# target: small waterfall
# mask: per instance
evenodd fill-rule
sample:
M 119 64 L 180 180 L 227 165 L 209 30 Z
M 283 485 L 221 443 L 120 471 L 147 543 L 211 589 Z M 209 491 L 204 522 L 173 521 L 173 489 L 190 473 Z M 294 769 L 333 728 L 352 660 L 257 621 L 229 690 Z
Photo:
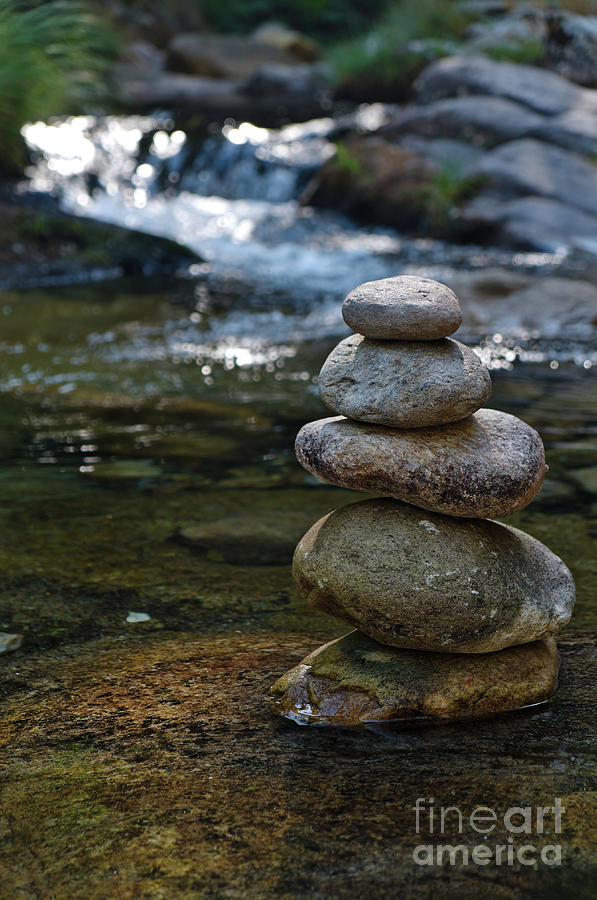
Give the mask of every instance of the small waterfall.
M 201 279 L 201 295 L 208 294 L 210 315 L 200 315 L 203 340 L 243 345 L 279 341 L 293 342 L 343 333 L 339 299 L 358 283 L 402 273 L 423 273 L 442 281 L 454 270 L 496 266 L 535 269 L 558 262 L 547 255 L 450 244 L 443 241 L 407 237 L 388 227 L 360 226 L 337 212 L 300 206 L 300 196 L 312 174 L 334 154 L 334 141 L 348 131 L 373 131 L 383 123 L 388 109 L 378 103 L 341 118 L 324 118 L 271 130 L 244 123 L 227 123 L 197 132 L 187 130 L 168 116 L 78 117 L 27 125 L 23 133 L 36 159 L 28 172 L 28 188 L 55 195 L 66 210 L 173 239 L 194 249 L 208 264 L 190 272 Z

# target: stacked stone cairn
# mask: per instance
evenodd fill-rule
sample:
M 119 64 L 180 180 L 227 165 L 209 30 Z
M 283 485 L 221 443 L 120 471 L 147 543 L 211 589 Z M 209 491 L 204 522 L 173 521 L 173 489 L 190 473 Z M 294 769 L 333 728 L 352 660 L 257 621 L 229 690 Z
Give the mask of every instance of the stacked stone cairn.
M 575 597 L 573 578 L 564 563 L 539 541 L 512 526 L 492 521 L 492 517 L 506 517 L 530 503 L 540 491 L 546 470 L 543 442 L 535 430 L 512 415 L 483 407 L 492 392 L 489 373 L 473 350 L 449 337 L 461 324 L 460 302 L 448 287 L 426 278 L 406 276 L 365 283 L 351 292 L 343 303 L 344 320 L 356 333 L 342 341 L 329 355 L 318 378 L 321 399 L 336 415 L 304 425 L 296 439 L 297 458 L 308 471 L 331 484 L 384 495 L 338 508 L 318 521 L 299 542 L 293 559 L 293 575 L 300 592 L 317 608 L 346 621 L 358 629 L 313 651 L 272 686 L 270 700 L 273 711 L 300 723 L 352 725 L 416 718 L 448 720 L 500 713 L 546 701 L 557 688 L 559 657 L 553 637 L 569 620 Z

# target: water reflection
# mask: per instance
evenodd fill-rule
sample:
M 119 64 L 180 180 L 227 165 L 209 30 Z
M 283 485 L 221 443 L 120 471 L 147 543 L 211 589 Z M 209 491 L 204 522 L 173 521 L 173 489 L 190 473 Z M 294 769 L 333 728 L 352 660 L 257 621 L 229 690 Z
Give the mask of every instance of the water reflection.
M 292 450 L 296 432 L 304 422 L 328 414 L 318 399 L 315 379 L 322 362 L 337 339 L 337 325 L 318 322 L 316 309 L 303 316 L 312 331 L 301 330 L 299 314 L 268 316 L 234 311 L 203 326 L 169 293 L 138 293 L 125 282 L 5 295 L 0 365 L 0 481 L 5 501 L 0 512 L 0 562 L 8 580 L 0 594 L 0 616 L 5 629 L 41 643 L 118 631 L 131 608 L 152 615 L 145 628 L 313 630 L 313 613 L 293 591 L 289 563 L 292 547 L 312 523 L 333 508 L 355 500 L 354 493 L 323 485 L 298 466 Z M 544 541 L 572 567 L 580 598 L 572 627 L 579 630 L 594 623 L 593 583 L 597 572 L 595 517 L 597 513 L 597 384 L 594 367 L 585 369 L 587 347 L 538 345 L 544 361 L 528 361 L 524 344 L 494 333 L 479 344 L 480 352 L 501 355 L 508 368 L 494 368 L 492 406 L 520 416 L 540 431 L 546 444 L 549 475 L 539 499 L 509 521 Z M 315 616 L 324 636 L 341 633 L 342 626 L 321 614 Z M 558 352 L 561 360 L 556 369 L 548 364 Z M 237 551 L 241 533 L 246 552 Z M 106 590 L 115 592 L 106 607 Z M 275 341 L 281 332 L 290 340 Z

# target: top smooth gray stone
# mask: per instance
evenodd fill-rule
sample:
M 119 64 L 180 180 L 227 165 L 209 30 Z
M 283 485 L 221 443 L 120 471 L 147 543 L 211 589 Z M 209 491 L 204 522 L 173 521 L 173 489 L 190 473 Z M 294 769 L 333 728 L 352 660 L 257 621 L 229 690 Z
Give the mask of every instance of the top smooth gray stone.
M 346 324 L 354 331 L 368 338 L 386 340 L 438 340 L 455 332 L 461 323 L 462 316 L 458 298 L 447 286 L 427 278 L 416 276 L 398 276 L 362 284 L 349 293 L 343 304 L 342 313 Z

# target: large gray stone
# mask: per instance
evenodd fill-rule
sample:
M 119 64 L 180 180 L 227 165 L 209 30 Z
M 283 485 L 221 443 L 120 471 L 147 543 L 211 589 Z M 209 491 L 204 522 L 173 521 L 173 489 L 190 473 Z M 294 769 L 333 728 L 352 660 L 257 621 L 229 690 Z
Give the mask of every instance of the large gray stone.
M 393 340 L 435 340 L 443 338 L 457 330 L 461 322 L 461 312 L 458 298 L 448 287 L 436 281 L 415 275 L 407 275 L 367 282 L 358 286 L 349 293 L 342 306 L 342 313 L 345 321 L 352 330 L 369 338 Z
M 548 17 L 547 56 L 548 64 L 566 78 L 589 87 L 597 88 L 597 16 L 574 15 L 563 12 L 553 11 Z
M 491 395 L 491 380 L 488 372 L 474 352 L 463 344 L 448 338 L 438 341 L 377 341 L 354 335 L 339 343 L 325 361 L 319 376 L 319 390 L 322 401 L 334 412 L 359 421 L 406 428 L 443 424 L 464 418 L 483 406 Z
M 350 504 L 320 519 L 299 542 L 293 559 L 293 575 L 300 592 L 316 607 L 346 621 L 381 643 L 414 649 L 470 653 L 484 653 L 552 636 L 569 621 L 575 597 L 573 578 L 564 563 L 540 542 L 520 530 L 488 520 L 459 519 L 428 512 L 392 499 L 381 499 Z
M 539 129 L 544 122 L 544 118 L 523 105 L 508 99 L 484 95 L 451 97 L 408 108 L 397 113 L 381 131 L 392 139 L 409 132 L 428 137 L 454 138 L 469 141 L 476 145 L 492 146 L 527 135 L 535 129 Z
M 487 153 L 471 170 L 471 174 L 483 176 L 490 180 L 492 186 L 506 194 L 537 195 L 551 198 L 593 214 L 597 208 L 597 167 L 575 153 L 529 138 L 506 143 Z
M 463 314 L 463 327 L 468 335 L 482 335 L 498 333 L 505 337 L 520 337 L 539 336 L 546 339 L 569 338 L 592 339 L 597 321 L 597 287 L 586 280 L 548 276 L 538 278 L 523 273 L 491 268 L 478 271 L 461 271 L 443 275 L 461 299 Z M 528 221 L 529 235 L 534 227 L 541 229 L 541 215 L 549 219 L 550 209 L 542 209 L 540 198 L 528 202 L 537 203 L 536 218 L 530 217 Z
M 269 702 L 273 711 L 300 724 L 355 726 L 369 723 L 418 718 L 450 720 L 495 714 L 543 702 L 553 694 L 557 686 L 559 656 L 554 640 L 533 642 L 487 655 L 424 653 L 384 646 L 356 630 L 313 651 L 271 687 Z
M 522 51 L 530 47 L 537 50 L 537 56 L 541 55 L 542 45 L 545 39 L 547 31 L 544 14 L 540 11 L 525 6 L 520 9 L 514 9 L 508 14 L 495 19 L 476 22 L 468 27 L 465 36 L 467 49 L 473 50 L 491 55 L 491 51 L 501 51 L 505 49 L 513 51 Z
M 381 493 L 426 509 L 454 516 L 479 517 L 507 516 L 531 502 L 541 489 L 546 470 L 543 444 L 536 431 L 516 417 L 494 410 L 486 409 L 458 422 L 433 428 L 413 429 L 396 429 L 360 424 L 342 417 L 324 419 L 309 423 L 299 431 L 295 447 L 298 460 L 306 469 L 324 480 L 342 487 Z
M 542 140 L 560 146 L 578 153 L 592 155 L 597 154 L 597 112 L 580 108 L 575 108 L 556 116 L 542 118 L 539 123 L 528 132 L 529 136 L 537 137 Z
M 433 63 L 422 72 L 415 83 L 419 102 L 426 103 L 446 97 L 468 94 L 499 96 L 522 104 L 544 115 L 558 115 L 583 102 L 588 93 L 555 73 L 531 66 L 507 62 L 498 62 L 482 56 L 454 56 L 441 59 Z
M 171 41 L 168 47 L 168 68 L 174 71 L 211 78 L 243 79 L 249 77 L 262 66 L 268 64 L 295 64 L 297 60 L 295 56 L 283 49 L 270 43 L 263 43 L 249 37 L 234 35 L 219 35 L 189 32 L 176 35 Z
M 489 191 L 481 193 L 459 211 L 460 220 L 469 225 L 495 229 L 495 239 L 526 248 L 530 248 L 546 252 L 560 252 L 572 247 L 583 249 L 597 254 L 597 217 L 559 200 L 536 196 L 528 196 L 505 201 Z M 559 308 L 554 311 L 560 321 L 565 311 L 570 309 L 569 300 L 570 290 L 564 290 Z M 534 310 L 535 326 L 537 322 L 536 310 Z

